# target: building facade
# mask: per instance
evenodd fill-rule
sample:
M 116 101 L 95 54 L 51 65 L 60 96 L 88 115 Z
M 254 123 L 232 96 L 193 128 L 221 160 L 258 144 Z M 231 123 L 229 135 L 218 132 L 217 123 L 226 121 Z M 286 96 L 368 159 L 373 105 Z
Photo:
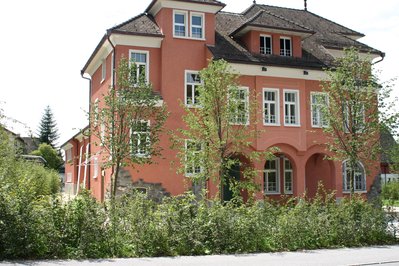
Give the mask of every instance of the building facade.
M 223 12 L 224 4 L 215 0 L 153 0 L 144 13 L 108 30 L 82 70 L 82 75 L 90 79 L 90 102 L 101 102 L 101 98 L 115 82 L 115 69 L 122 57 L 128 58 L 138 66 L 138 71 L 153 85 L 154 93 L 158 94 L 167 105 L 170 114 L 165 126 L 166 131 L 184 127 L 182 116 L 186 113 L 180 103 L 190 106 L 195 102 L 196 88 L 201 81 L 197 73 L 207 66 L 209 59 L 224 59 L 240 74 L 239 85 L 255 97 L 248 97 L 245 101 L 256 101 L 259 109 L 256 126 L 261 132 L 251 146 L 254 150 L 262 151 L 277 146 L 280 150 L 273 161 L 252 162 L 259 175 L 258 181 L 262 190 L 257 194 L 258 198 L 269 197 L 276 198 L 282 195 L 302 195 L 306 192 L 309 197 L 315 196 L 318 183 L 322 182 L 327 190 L 335 190 L 338 198 L 349 192 L 346 162 L 324 160 L 329 153 L 325 144 L 327 140 L 322 131 L 324 124 L 320 106 L 321 81 L 327 78 L 322 69 L 332 65 L 334 58 L 342 56 L 344 47 L 355 47 L 364 54 L 369 53 L 373 60 L 385 56 L 381 52 L 357 41 L 364 35 L 305 10 L 292 9 L 258 4 L 254 4 L 241 13 Z M 184 174 L 178 174 L 171 161 L 176 160 L 177 151 L 170 148 L 169 136 L 165 134 L 161 138 L 161 145 L 164 149 L 161 158 L 153 158 L 155 164 L 138 166 L 133 169 L 127 168 L 122 170 L 119 186 L 120 190 L 132 186 L 157 196 L 168 195 L 177 195 L 192 188 Z M 79 139 L 75 137 L 62 146 L 67 153 L 66 180 L 73 186 L 81 182 L 99 199 L 104 199 L 110 182 L 110 170 L 102 168 L 103 160 L 101 146 L 89 145 L 97 140 L 93 136 Z M 367 172 L 361 162 L 356 172 L 355 190 L 361 194 L 369 191 L 379 171 L 378 166 Z M 209 182 L 207 186 L 212 196 L 217 193 L 216 185 Z

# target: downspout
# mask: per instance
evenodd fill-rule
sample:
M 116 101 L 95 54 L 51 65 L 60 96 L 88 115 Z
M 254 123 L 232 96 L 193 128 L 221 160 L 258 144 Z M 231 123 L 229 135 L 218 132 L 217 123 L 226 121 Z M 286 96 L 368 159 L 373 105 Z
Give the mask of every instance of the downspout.
M 90 150 L 90 143 L 91 142 L 87 143 L 86 148 L 86 156 L 85 160 L 84 175 L 83 182 L 85 190 L 86 188 L 87 176 L 88 170 L 87 172 L 87 167 L 89 170 L 90 171 L 90 163 L 91 157 L 89 152 Z M 89 181 L 90 179 L 90 175 L 89 176 Z M 89 171 L 89 174 L 91 173 Z
M 83 144 L 80 148 L 79 158 L 78 171 L 78 177 L 77 184 L 76 195 L 78 195 L 80 186 L 80 182 L 81 170 L 82 157 L 83 147 L 84 146 Z
M 91 129 L 90 120 L 91 103 L 92 85 L 92 79 L 84 76 L 84 72 L 82 69 L 81 73 L 81 77 L 89 81 L 89 133 Z M 91 183 L 90 172 L 91 170 L 89 166 L 88 173 L 89 178 L 88 181 L 88 188 L 86 189 L 90 190 L 91 188 Z M 91 147 L 89 147 L 89 151 L 88 149 L 89 154 L 91 154 Z M 89 144 L 91 138 L 89 136 Z

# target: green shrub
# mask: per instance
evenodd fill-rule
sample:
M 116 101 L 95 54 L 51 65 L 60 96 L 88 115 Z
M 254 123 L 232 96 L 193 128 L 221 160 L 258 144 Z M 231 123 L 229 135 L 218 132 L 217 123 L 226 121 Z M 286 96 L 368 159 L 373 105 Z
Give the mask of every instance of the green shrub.
M 399 200 L 399 181 L 393 181 L 383 185 L 382 190 L 382 195 L 383 199 L 388 200 L 396 201 Z

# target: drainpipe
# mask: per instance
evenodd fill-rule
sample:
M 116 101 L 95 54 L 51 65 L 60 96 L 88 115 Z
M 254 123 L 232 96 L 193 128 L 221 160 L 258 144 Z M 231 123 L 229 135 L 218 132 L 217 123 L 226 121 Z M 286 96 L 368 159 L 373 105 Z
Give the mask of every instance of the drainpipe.
M 85 145 L 81 144 L 83 145 L 80 147 L 79 159 L 78 172 L 78 178 L 77 182 L 76 195 L 78 195 L 80 186 L 80 182 L 81 170 L 82 158 L 83 146 Z
M 91 103 L 92 85 L 92 79 L 84 76 L 84 72 L 82 69 L 81 73 L 81 77 L 89 81 L 89 119 L 90 117 Z M 89 166 L 88 173 L 89 178 L 88 181 L 88 190 L 92 189 L 91 188 L 90 170 L 90 168 Z M 90 118 L 89 120 L 89 133 L 91 128 L 90 122 Z M 88 149 L 89 155 L 91 152 L 91 147 L 89 147 L 89 151 Z M 89 139 L 89 144 L 90 142 L 90 137 Z

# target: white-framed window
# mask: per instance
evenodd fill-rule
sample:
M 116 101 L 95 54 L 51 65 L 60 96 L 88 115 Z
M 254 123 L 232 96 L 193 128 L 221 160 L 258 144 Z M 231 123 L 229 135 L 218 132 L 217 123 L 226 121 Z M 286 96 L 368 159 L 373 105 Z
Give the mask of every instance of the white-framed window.
M 98 157 L 94 157 L 93 160 L 93 178 L 97 178 L 99 173 L 99 168 Z
M 343 191 L 346 192 L 350 192 L 351 190 L 351 172 L 355 173 L 354 174 L 354 182 L 353 184 L 355 193 L 356 192 L 365 192 L 366 190 L 366 175 L 364 167 L 362 163 L 358 162 L 352 171 L 352 167 L 350 165 L 348 160 L 347 160 L 342 163 L 343 177 Z
M 232 124 L 241 125 L 249 125 L 249 88 L 247 87 L 238 87 L 236 93 L 238 95 L 229 95 L 229 101 L 234 101 L 234 107 L 233 114 L 230 121 Z
M 279 168 L 280 170 L 279 158 L 275 158 L 275 159 L 266 161 L 264 171 L 264 190 L 265 194 L 279 194 L 280 192 L 280 173 Z
M 277 89 L 268 89 L 264 88 L 263 91 L 263 109 L 264 125 L 278 125 L 280 124 L 279 113 L 279 90 Z
M 284 90 L 284 125 L 289 126 L 298 126 L 300 125 L 299 102 L 299 91 L 297 90 Z
M 131 152 L 132 156 L 145 157 L 149 157 L 151 141 L 150 138 L 150 121 L 148 120 L 142 120 L 138 121 L 134 121 L 132 124 L 131 131 L 130 145 L 131 143 Z
M 185 105 L 194 107 L 199 105 L 199 95 L 198 88 L 202 83 L 198 71 L 185 71 Z
M 97 127 L 99 118 L 99 100 L 97 97 L 94 102 L 94 115 L 93 113 L 94 117 L 93 126 L 96 127 Z
M 343 110 L 344 108 L 344 122 L 343 120 L 344 125 L 343 125 L 345 133 L 350 133 L 348 132 L 355 133 L 359 133 L 364 129 L 365 123 L 365 110 L 364 105 L 356 105 L 349 106 L 349 103 L 344 103 Z M 351 116 L 349 116 L 349 113 L 351 113 Z
M 311 92 L 310 96 L 311 98 L 311 115 L 312 127 L 318 127 L 316 128 L 327 127 L 328 125 L 328 121 L 324 117 L 323 112 L 323 108 L 325 108 L 328 104 L 328 96 L 326 93 L 318 92 Z
M 66 162 L 68 162 L 72 160 L 72 148 L 71 148 L 67 150 L 66 149 L 65 156 Z
M 100 142 L 101 140 L 100 146 L 103 146 L 105 141 L 105 127 L 104 123 L 101 123 L 100 128 Z
M 191 176 L 197 174 L 201 174 L 202 170 L 200 162 L 201 159 L 200 154 L 202 150 L 202 144 L 196 141 L 192 140 L 185 140 L 185 175 L 187 176 Z
M 106 78 L 106 62 L 105 58 L 102 62 L 101 69 L 101 84 Z
M 292 47 L 291 38 L 289 37 L 280 37 L 280 55 L 283 56 L 292 56 Z
M 187 27 L 187 21 L 188 13 L 185 11 L 178 11 L 174 10 L 173 15 L 173 36 L 176 37 L 186 37 L 188 36 Z
M 204 39 L 204 23 L 205 17 L 203 13 L 196 13 L 192 12 L 191 14 L 190 12 L 191 26 L 191 37 L 193 38 L 200 39 Z
M 261 35 L 260 38 L 260 53 L 263 54 L 272 54 L 272 36 L 268 35 Z
M 66 181 L 67 183 L 71 183 L 72 181 L 72 173 L 68 172 L 66 175 Z
M 291 162 L 288 158 L 284 158 L 284 190 L 285 194 L 293 194 L 293 170 Z
M 130 63 L 134 63 L 136 66 L 132 71 L 131 75 L 132 81 L 133 79 L 134 84 L 138 84 L 140 80 L 141 81 L 145 82 L 149 82 L 149 53 L 148 51 L 138 50 L 130 50 L 129 53 L 129 57 Z

